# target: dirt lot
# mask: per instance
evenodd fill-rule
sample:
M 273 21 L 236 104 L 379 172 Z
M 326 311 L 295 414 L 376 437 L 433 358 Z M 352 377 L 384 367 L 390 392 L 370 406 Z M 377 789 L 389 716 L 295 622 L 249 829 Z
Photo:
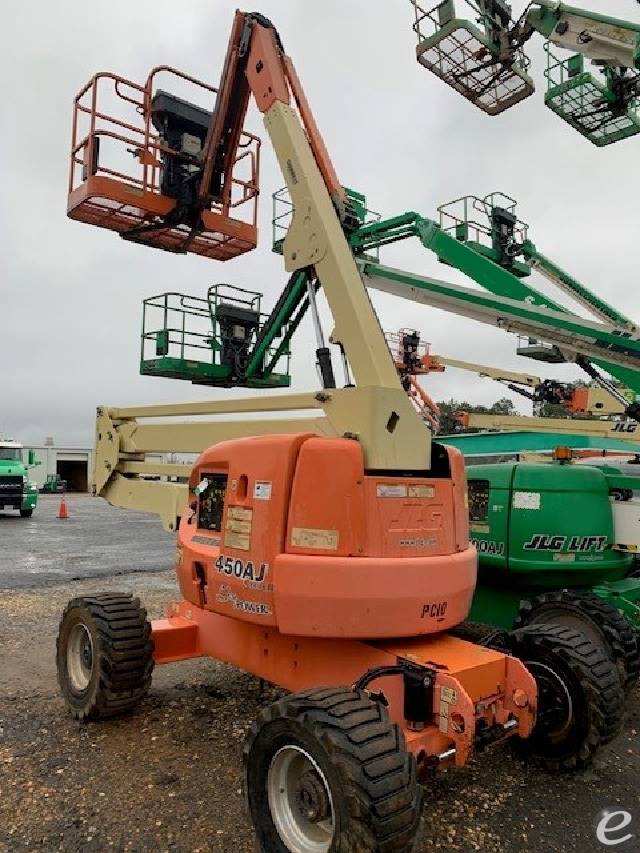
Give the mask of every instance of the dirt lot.
M 172 537 L 162 534 L 156 521 L 109 508 L 104 502 L 72 497 L 68 522 L 55 520 L 56 498 L 44 500 L 31 521 L 0 518 L 0 851 L 46 850 L 77 851 L 255 851 L 241 792 L 240 759 L 243 737 L 259 708 L 276 695 L 269 689 L 261 693 L 258 680 L 237 671 L 205 660 L 157 668 L 151 693 L 137 711 L 126 719 L 95 725 L 81 725 L 71 720 L 57 694 L 54 661 L 55 638 L 60 611 L 69 598 L 96 589 L 135 591 L 144 601 L 152 618 L 162 613 L 164 602 L 176 592 L 170 565 L 174 550 Z M 623 736 L 602 754 L 596 766 L 586 774 L 560 778 L 526 767 L 505 750 L 491 752 L 463 771 L 447 772 L 428 785 L 425 798 L 425 835 L 420 850 L 501 851 L 640 851 L 640 695 L 635 696 Z M 599 845 L 594 828 L 603 808 L 626 808 L 634 817 L 634 839 L 612 849 Z

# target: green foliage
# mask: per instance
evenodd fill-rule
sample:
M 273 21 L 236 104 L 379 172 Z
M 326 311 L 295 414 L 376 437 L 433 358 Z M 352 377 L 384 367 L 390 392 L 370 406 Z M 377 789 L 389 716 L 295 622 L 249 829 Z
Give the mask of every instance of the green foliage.
M 501 398 L 488 407 L 480 405 L 473 405 L 465 401 L 457 401 L 452 398 L 448 401 L 438 402 L 440 413 L 440 426 L 439 435 L 446 435 L 463 432 L 479 432 L 475 429 L 464 430 L 456 419 L 456 413 L 462 411 L 477 414 L 490 414 L 506 416 L 516 416 L 518 412 L 512 400 L 508 398 Z
M 567 409 L 561 404 L 545 402 L 535 406 L 535 415 L 539 417 L 560 418 L 567 418 L 568 414 Z

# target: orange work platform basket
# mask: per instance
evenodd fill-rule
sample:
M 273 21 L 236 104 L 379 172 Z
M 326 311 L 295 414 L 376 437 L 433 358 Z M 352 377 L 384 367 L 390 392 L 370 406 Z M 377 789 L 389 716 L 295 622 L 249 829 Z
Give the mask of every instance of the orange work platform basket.
M 96 74 L 75 98 L 74 107 L 68 204 L 67 211 L 70 218 L 118 232 L 126 239 L 174 252 L 190 252 L 217 260 L 229 260 L 255 248 L 257 243 L 257 205 L 259 189 L 260 138 L 250 133 L 242 132 L 233 168 L 211 192 L 206 206 L 189 204 L 189 194 L 195 199 L 202 168 L 201 155 L 212 114 L 194 103 L 194 99 L 213 101 L 217 92 L 215 88 L 167 66 L 160 66 L 152 70 L 144 86 L 106 72 Z M 156 87 L 159 74 L 171 77 L 171 89 L 180 93 L 179 97 Z

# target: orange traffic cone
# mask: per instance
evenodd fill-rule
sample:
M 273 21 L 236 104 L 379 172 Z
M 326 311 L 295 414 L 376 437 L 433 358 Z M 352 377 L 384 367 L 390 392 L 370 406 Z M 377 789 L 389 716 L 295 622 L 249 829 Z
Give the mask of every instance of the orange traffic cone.
M 63 494 L 61 500 L 57 514 L 57 519 L 66 519 L 69 517 L 67 505 Z

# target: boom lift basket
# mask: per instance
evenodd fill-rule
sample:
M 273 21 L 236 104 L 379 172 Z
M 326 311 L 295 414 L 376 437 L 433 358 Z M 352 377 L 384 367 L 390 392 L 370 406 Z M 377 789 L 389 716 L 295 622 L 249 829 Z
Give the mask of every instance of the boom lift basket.
M 126 239 L 174 252 L 190 252 L 217 260 L 228 260 L 255 248 L 257 243 L 257 212 L 260 139 L 244 131 L 233 169 L 221 188 L 195 218 L 179 215 L 196 193 L 196 184 L 201 168 L 200 155 L 206 136 L 211 113 L 192 102 L 197 99 L 213 103 L 217 89 L 167 66 L 160 66 L 152 70 L 144 86 L 110 73 L 97 73 L 75 98 L 68 197 L 68 215 L 74 219 L 118 232 Z M 157 76 L 171 76 L 171 85 L 189 100 L 171 95 L 157 88 Z
M 409 328 L 402 328 L 397 332 L 385 332 L 385 337 L 395 365 L 399 370 L 409 370 L 415 375 L 429 374 L 433 368 L 428 367 L 430 354 L 430 343 L 423 341 L 416 330 Z
M 626 104 L 619 102 L 614 91 L 585 69 L 583 56 L 578 54 L 562 59 L 555 55 L 547 42 L 545 49 L 547 56 L 547 67 L 545 74 L 547 80 L 546 105 L 594 145 L 603 147 L 640 133 L 640 97 L 636 97 Z
M 247 371 L 252 349 L 266 316 L 260 312 L 261 294 L 224 284 L 210 286 L 206 299 L 173 292 L 164 293 L 144 300 L 143 307 L 140 374 L 185 380 L 195 384 L 219 387 L 279 388 L 290 386 L 289 364 L 290 354 L 288 346 L 278 354 L 279 348 L 273 347 L 266 350 L 263 361 L 255 371 Z M 278 374 L 273 370 L 284 358 L 284 372 Z
M 294 207 L 288 188 L 284 186 L 272 194 L 272 252 L 282 255 L 282 246 L 293 217 Z M 343 187 L 355 221 L 361 226 L 380 221 L 381 214 L 367 208 L 366 196 L 348 187 Z
M 465 196 L 442 205 L 438 208 L 440 228 L 444 231 L 486 257 L 511 271 L 516 276 L 525 277 L 531 274 L 531 267 L 517 258 L 521 246 L 528 239 L 528 225 L 516 216 L 516 201 L 502 192 L 493 192 L 484 198 Z
M 529 358 L 539 362 L 550 364 L 561 364 L 566 363 L 566 359 L 557 346 L 547 343 L 536 338 L 524 336 L 518 336 L 517 355 Z
M 413 28 L 418 40 L 416 54 L 418 62 L 489 115 L 497 115 L 533 94 L 535 85 L 527 73 L 529 61 L 521 48 L 511 53 L 503 52 L 499 44 L 493 42 L 489 35 L 471 22 L 457 17 L 453 0 L 445 0 L 426 12 L 416 0 L 411 0 L 415 14 Z

